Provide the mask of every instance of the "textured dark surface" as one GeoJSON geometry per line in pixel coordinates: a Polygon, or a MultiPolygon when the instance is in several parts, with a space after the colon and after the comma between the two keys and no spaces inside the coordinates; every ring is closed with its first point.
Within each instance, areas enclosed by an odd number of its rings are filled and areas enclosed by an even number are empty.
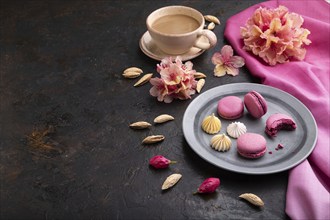
{"type": "Polygon", "coordinates": [[[150,84],[137,88],[132,87],[136,80],[124,79],[121,74],[126,67],[137,66],[148,72],[156,73],[157,62],[144,55],[138,47],[139,39],[146,30],[145,21],[148,14],[162,6],[176,4],[191,6],[206,14],[214,14],[223,22],[214,31],[218,37],[218,45],[192,61],[196,70],[207,74],[206,84],[203,91],[224,84],[242,82],[259,82],[250,76],[247,69],[241,67],[239,76],[215,78],[213,74],[212,54],[224,45],[223,32],[227,18],[260,1],[51,1],[22,1],[2,0],[0,8],[0,93],[0,142],[0,200],[1,219],[287,219],[285,212],[285,197],[288,172],[271,175],[255,176],[232,173],[210,165],[193,152],[184,139],[181,125],[184,112],[191,101],[175,101],[170,104],[160,103],[149,95],[150,84]],[[132,122],[142,120],[151,121],[162,112],[175,116],[174,121],[141,131],[134,131],[127,126],[132,122]],[[221,185],[216,194],[203,196],[191,195],[204,179],[212,176],[221,178],[221,185]],[[148,165],[148,159],[157,154],[162,154],[178,163],[165,170],[153,170],[148,165]],[[256,208],[237,198],[240,193],[251,192],[260,196],[266,204],[263,209],[256,208]],[[183,177],[175,187],[164,193],[159,189],[166,177],[175,172],[181,173],[183,177]],[[50,147],[35,147],[28,137],[48,127],[52,127],[43,139],[50,147]],[[139,143],[146,136],[152,134],[165,134],[165,142],[151,146],[144,146],[139,143]]]}

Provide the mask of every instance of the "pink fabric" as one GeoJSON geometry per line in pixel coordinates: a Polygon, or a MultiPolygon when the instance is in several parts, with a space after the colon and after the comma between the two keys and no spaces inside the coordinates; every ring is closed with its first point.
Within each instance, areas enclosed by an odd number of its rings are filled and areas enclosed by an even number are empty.
{"type": "Polygon", "coordinates": [[[262,83],[268,85],[281,89],[291,94],[300,100],[310,109],[316,120],[318,128],[318,138],[316,146],[314,150],[308,159],[289,171],[289,176],[286,200],[286,213],[293,219],[330,219],[330,196],[329,192],[330,188],[330,166],[329,137],[330,133],[329,128],[329,98],[330,58],[330,44],[329,40],[330,34],[330,6],[325,0],[302,1],[278,0],[264,2],[253,6],[233,16],[227,20],[225,32],[225,36],[232,46],[237,54],[245,58],[245,62],[252,75],[260,78],[262,83]],[[240,27],[244,26],[246,21],[258,7],[262,7],[275,8],[282,4],[290,10],[288,11],[297,13],[303,16],[304,20],[303,28],[309,29],[312,33],[307,37],[313,42],[307,47],[307,53],[304,61],[292,61],[288,63],[269,66],[260,59],[249,52],[242,50],[243,42],[240,36],[240,27]]]}

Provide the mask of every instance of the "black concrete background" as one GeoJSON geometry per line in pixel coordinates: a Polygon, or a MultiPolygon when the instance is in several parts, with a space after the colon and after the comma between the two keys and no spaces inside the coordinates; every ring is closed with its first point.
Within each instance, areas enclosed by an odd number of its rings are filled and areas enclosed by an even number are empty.
{"type": "Polygon", "coordinates": [[[246,68],[241,68],[239,76],[214,77],[211,56],[225,44],[223,33],[226,21],[229,17],[260,1],[243,0],[237,1],[224,0],[204,1],[130,1],[126,0],[116,1],[23,1],[1,0],[0,13],[0,93],[0,141],[0,203],[1,219],[288,219],[285,213],[285,197],[288,172],[258,176],[232,173],[209,164],[192,151],[184,139],[181,125],[184,112],[191,101],[175,101],[170,104],[161,103],[149,95],[150,83],[134,89],[135,80],[124,79],[121,74],[124,69],[130,66],[138,66],[146,72],[156,73],[156,61],[144,55],[138,47],[139,39],[146,30],[145,21],[148,14],[159,7],[176,4],[191,6],[206,14],[216,15],[223,23],[214,30],[218,38],[218,45],[192,61],[195,69],[207,75],[206,84],[202,91],[224,84],[243,82],[257,82],[246,68]],[[162,113],[172,114],[176,120],[165,124],[154,126],[147,130],[135,131],[127,127],[130,123],[142,120],[152,122],[153,118],[162,113]],[[221,184],[216,194],[201,196],[192,194],[204,179],[212,176],[220,178],[221,184]],[[179,162],[164,170],[156,170],[148,167],[148,160],[157,153],[179,162]],[[49,127],[55,129],[44,137],[45,142],[50,145],[50,149],[34,147],[29,140],[34,131],[40,131],[49,127]],[[256,208],[238,198],[240,193],[252,192],[260,196],[266,203],[263,209],[256,208]],[[184,176],[175,187],[165,192],[160,189],[165,178],[176,171],[184,176]],[[162,134],[167,137],[162,143],[151,146],[140,145],[143,138],[152,134],[162,134]]]}

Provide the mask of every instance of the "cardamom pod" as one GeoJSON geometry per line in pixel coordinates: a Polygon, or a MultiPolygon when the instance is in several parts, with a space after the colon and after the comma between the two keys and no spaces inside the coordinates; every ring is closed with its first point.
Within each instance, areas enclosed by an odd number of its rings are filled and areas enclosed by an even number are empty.
{"type": "Polygon", "coordinates": [[[126,78],[130,78],[131,79],[139,77],[141,74],[140,72],[128,71],[129,72],[124,72],[122,75],[126,78]]]}
{"type": "Polygon", "coordinates": [[[195,71],[194,76],[195,79],[206,78],[206,75],[200,72],[196,72],[195,71]]]}
{"type": "Polygon", "coordinates": [[[134,87],[140,86],[144,84],[150,80],[153,74],[151,73],[147,74],[146,74],[139,79],[134,85],[134,87]]]}
{"type": "Polygon", "coordinates": [[[165,136],[163,135],[152,135],[147,137],[141,142],[144,144],[152,144],[160,142],[164,140],[165,138],[165,136]]]}
{"type": "Polygon", "coordinates": [[[133,129],[143,129],[151,127],[151,124],[147,122],[143,121],[140,121],[133,123],[128,126],[131,127],[133,129]]]}
{"type": "Polygon", "coordinates": [[[212,22],[216,24],[220,25],[220,20],[216,17],[212,15],[205,15],[204,18],[206,21],[212,22]]]}
{"type": "Polygon", "coordinates": [[[154,123],[164,123],[171,120],[174,120],[174,117],[170,115],[166,114],[163,114],[158,116],[154,119],[154,123]]]}
{"type": "Polygon", "coordinates": [[[200,81],[199,79],[197,83],[196,90],[199,94],[201,90],[205,84],[205,79],[200,79],[200,81]]]}
{"type": "Polygon", "coordinates": [[[122,72],[124,73],[129,72],[136,72],[141,74],[142,72],[143,74],[143,70],[137,67],[130,67],[126,69],[122,72]]]}
{"type": "Polygon", "coordinates": [[[252,204],[256,206],[260,207],[264,206],[264,202],[256,195],[251,193],[244,193],[246,194],[242,194],[238,197],[241,198],[242,198],[246,200],[252,204]]]}
{"type": "Polygon", "coordinates": [[[182,175],[180,174],[173,174],[169,176],[168,176],[164,182],[161,188],[163,190],[164,190],[168,189],[172,187],[181,179],[182,175]]]}
{"type": "Polygon", "coordinates": [[[212,22],[208,24],[207,29],[209,30],[213,30],[215,28],[215,24],[216,23],[212,22]]]}

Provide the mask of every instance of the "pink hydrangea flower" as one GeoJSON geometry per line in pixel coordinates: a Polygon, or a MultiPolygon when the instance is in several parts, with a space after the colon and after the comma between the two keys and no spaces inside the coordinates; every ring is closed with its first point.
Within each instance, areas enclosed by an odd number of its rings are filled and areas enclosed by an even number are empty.
{"type": "Polygon", "coordinates": [[[239,56],[233,56],[233,50],[231,46],[227,45],[226,45],[222,47],[221,52],[216,52],[212,57],[212,62],[215,66],[214,71],[214,75],[218,77],[224,76],[227,72],[227,74],[235,76],[239,74],[239,72],[238,68],[242,67],[245,63],[243,58],[239,56]]]}
{"type": "Polygon", "coordinates": [[[304,21],[304,19],[299,15],[295,13],[289,13],[288,9],[283,6],[279,6],[278,8],[274,9],[263,8],[261,7],[257,9],[252,16],[246,23],[245,27],[241,27],[241,35],[244,41],[244,45],[243,49],[261,57],[264,61],[270,65],[275,65],[278,63],[282,63],[289,62],[291,59],[304,60],[306,52],[305,45],[309,45],[312,42],[307,38],[310,33],[310,31],[301,27],[304,21]]]}
{"type": "Polygon", "coordinates": [[[192,98],[190,97],[195,93],[197,82],[194,77],[195,70],[193,70],[193,64],[189,61],[183,64],[180,57],[176,57],[175,62],[172,61],[171,57],[167,57],[162,60],[160,64],[157,64],[157,71],[160,75],[160,78],[156,77],[151,79],[150,82],[152,86],[150,90],[150,94],[155,97],[161,102],[169,103],[173,101],[173,99],[179,99],[183,100],[192,98]]]}

